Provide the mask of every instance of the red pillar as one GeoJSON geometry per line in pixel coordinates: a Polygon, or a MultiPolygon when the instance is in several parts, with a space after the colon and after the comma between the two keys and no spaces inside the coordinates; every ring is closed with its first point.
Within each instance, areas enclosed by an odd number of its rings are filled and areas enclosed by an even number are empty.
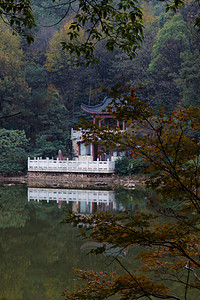
{"type": "Polygon", "coordinates": [[[94,148],[94,144],[92,144],[92,152],[93,162],[95,159],[95,153],[94,148]]]}
{"type": "Polygon", "coordinates": [[[78,156],[80,156],[80,143],[78,143],[78,156]]]}

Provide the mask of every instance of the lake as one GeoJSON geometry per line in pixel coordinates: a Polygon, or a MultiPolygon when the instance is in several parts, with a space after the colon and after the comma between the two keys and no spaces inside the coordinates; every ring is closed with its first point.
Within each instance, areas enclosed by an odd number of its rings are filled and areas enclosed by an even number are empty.
{"type": "MultiPolygon", "coordinates": [[[[107,269],[112,270],[118,270],[119,266],[112,262],[112,253],[97,256],[88,254],[89,249],[98,245],[91,241],[85,241],[78,237],[78,229],[68,224],[61,224],[62,219],[66,216],[66,211],[69,209],[79,213],[90,214],[98,211],[111,211],[116,212],[120,210],[145,210],[147,201],[148,192],[142,189],[138,189],[130,191],[124,190],[95,190],[47,188],[29,188],[24,184],[14,184],[9,183],[1,185],[0,213],[0,241],[0,271],[1,275],[0,288],[0,300],[16,300],[20,299],[27,300],[51,300],[63,299],[62,295],[62,291],[67,289],[71,290],[75,285],[73,267],[78,268],[85,268],[97,270],[107,269]]],[[[123,259],[128,261],[131,260],[131,254],[126,255],[125,252],[123,259]]]]}
{"type": "MultiPolygon", "coordinates": [[[[1,194],[0,203],[0,271],[1,275],[0,286],[0,300],[63,300],[62,293],[65,290],[72,290],[76,284],[73,268],[115,271],[124,275],[123,271],[113,258],[119,250],[108,249],[106,254],[97,256],[92,254],[88,254],[90,249],[99,246],[95,241],[91,241],[83,240],[78,236],[79,230],[71,225],[61,223],[69,209],[76,213],[87,214],[91,214],[96,212],[109,211],[116,213],[127,210],[148,212],[152,209],[149,205],[148,197],[153,195],[152,192],[142,189],[128,190],[120,189],[114,190],[94,189],[87,189],[44,188],[28,187],[24,184],[3,183],[0,187],[1,194]]],[[[138,262],[133,259],[140,251],[139,247],[135,246],[133,248],[123,252],[120,258],[125,266],[131,270],[137,268],[138,262]]],[[[184,300],[184,289],[179,287],[178,282],[169,282],[169,286],[173,294],[178,294],[184,300]]],[[[195,300],[200,299],[199,291],[192,290],[189,294],[189,300],[195,300]]],[[[117,300],[117,296],[111,299],[117,300]]]]}

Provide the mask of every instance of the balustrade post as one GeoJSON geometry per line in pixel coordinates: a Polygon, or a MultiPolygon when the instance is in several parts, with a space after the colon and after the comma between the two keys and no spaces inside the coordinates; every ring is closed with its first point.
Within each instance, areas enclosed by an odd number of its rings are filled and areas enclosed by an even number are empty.
{"type": "Polygon", "coordinates": [[[109,172],[110,167],[109,169],[110,164],[109,166],[110,162],[108,157],[107,162],[107,169],[109,172]]]}
{"type": "Polygon", "coordinates": [[[99,158],[97,158],[97,172],[99,169],[99,158]]]}
{"type": "Polygon", "coordinates": [[[68,171],[69,167],[69,158],[67,158],[66,165],[66,171],[68,171]]]}
{"type": "Polygon", "coordinates": [[[49,170],[49,157],[46,158],[47,166],[47,170],[49,170]]]}
{"type": "Polygon", "coordinates": [[[28,157],[28,172],[30,168],[30,157],[28,157]]]}
{"type": "Polygon", "coordinates": [[[59,158],[57,158],[56,165],[57,169],[59,169],[59,158]]]}
{"type": "Polygon", "coordinates": [[[38,156],[37,161],[37,169],[39,169],[39,162],[40,158],[38,156]]]}

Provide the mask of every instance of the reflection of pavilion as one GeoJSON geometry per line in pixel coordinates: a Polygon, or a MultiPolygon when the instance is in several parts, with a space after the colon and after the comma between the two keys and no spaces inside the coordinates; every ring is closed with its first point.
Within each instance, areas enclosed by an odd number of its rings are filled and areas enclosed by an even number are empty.
{"type": "Polygon", "coordinates": [[[36,188],[28,188],[28,201],[34,200],[38,202],[41,201],[45,201],[48,203],[51,201],[55,201],[58,203],[58,207],[61,208],[63,202],[67,203],[72,202],[72,210],[77,213],[93,213],[103,211],[109,211],[113,209],[114,199],[115,201],[115,196],[114,192],[110,191],[94,190],[86,190],[64,189],[58,189],[36,188]]]}

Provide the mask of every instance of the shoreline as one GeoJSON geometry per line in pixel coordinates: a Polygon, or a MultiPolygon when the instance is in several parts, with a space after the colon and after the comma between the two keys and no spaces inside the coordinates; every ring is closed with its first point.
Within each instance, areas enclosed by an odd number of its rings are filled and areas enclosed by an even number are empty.
{"type": "Polygon", "coordinates": [[[111,174],[100,174],[66,173],[56,173],[34,172],[30,172],[26,175],[10,176],[8,177],[0,176],[0,183],[4,183],[8,182],[26,184],[31,187],[66,187],[70,188],[74,187],[74,188],[78,187],[85,188],[117,188],[134,189],[137,187],[145,187],[144,177],[133,176],[129,176],[121,177],[111,174]]]}

